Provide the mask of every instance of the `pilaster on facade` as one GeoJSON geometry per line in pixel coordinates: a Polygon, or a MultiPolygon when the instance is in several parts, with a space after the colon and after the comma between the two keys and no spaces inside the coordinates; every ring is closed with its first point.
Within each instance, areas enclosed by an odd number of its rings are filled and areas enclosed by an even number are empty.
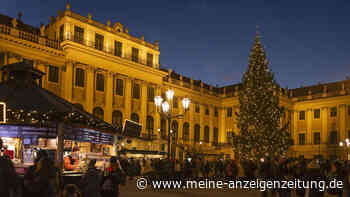
{"type": "MultiPolygon", "coordinates": [[[[213,137],[214,131],[214,108],[211,104],[209,107],[209,141],[210,143],[214,141],[213,137]]],[[[211,147],[211,144],[210,145],[211,147]]]]}
{"type": "MultiPolygon", "coordinates": [[[[183,134],[183,127],[185,116],[185,111],[182,104],[180,104],[178,105],[179,109],[179,114],[183,114],[184,116],[184,118],[179,118],[178,121],[178,139],[182,138],[183,134]]],[[[181,98],[182,99],[178,98],[180,102],[183,99],[181,98]]]]}
{"type": "Polygon", "coordinates": [[[219,110],[219,135],[218,137],[219,143],[225,143],[226,141],[226,122],[225,109],[224,107],[220,107],[219,110]]]}
{"type": "Polygon", "coordinates": [[[322,107],[321,110],[322,127],[321,144],[326,144],[328,141],[328,110],[329,112],[328,107],[322,107]]]}
{"type": "MultiPolygon", "coordinates": [[[[33,67],[38,69],[39,70],[44,73],[47,73],[46,66],[44,64],[39,61],[34,61],[33,63],[33,67]]],[[[47,83],[46,85],[47,80],[46,79],[47,77],[45,76],[43,77],[42,78],[42,86],[43,88],[47,88],[47,83]]]]}
{"type": "Polygon", "coordinates": [[[106,89],[105,100],[105,109],[104,118],[106,122],[111,123],[112,123],[112,118],[113,100],[113,95],[114,85],[113,87],[114,76],[113,72],[107,72],[106,78],[107,76],[106,82],[106,86],[105,91],[106,89]]]}
{"type": "Polygon", "coordinates": [[[199,118],[200,122],[199,124],[200,126],[200,141],[203,141],[204,139],[204,128],[206,125],[204,120],[205,108],[203,104],[200,104],[200,120],[199,118]]]}
{"type": "Polygon", "coordinates": [[[95,70],[93,66],[89,65],[87,71],[86,75],[87,77],[85,88],[86,94],[86,111],[90,113],[94,112],[93,111],[94,105],[94,95],[95,89],[94,80],[95,70]]]}
{"type": "Polygon", "coordinates": [[[190,142],[194,142],[194,127],[195,123],[194,119],[195,113],[195,103],[192,103],[191,101],[189,108],[189,116],[190,118],[189,127],[190,125],[189,130],[189,140],[190,142]]]}
{"type": "Polygon", "coordinates": [[[343,104],[339,105],[339,112],[338,125],[340,126],[338,126],[340,134],[339,135],[341,141],[343,141],[347,138],[346,125],[347,106],[346,104],[343,104]]]}
{"type": "Polygon", "coordinates": [[[73,76],[74,67],[73,65],[73,61],[67,60],[64,67],[64,76],[62,81],[63,87],[64,94],[63,92],[63,94],[65,98],[66,99],[71,102],[72,102],[73,85],[74,81],[73,76]]]}
{"type": "Polygon", "coordinates": [[[293,120],[292,123],[292,136],[294,140],[294,145],[298,144],[298,140],[297,142],[298,136],[298,112],[297,110],[293,110],[292,113],[293,114],[292,117],[293,115],[292,120],[293,120]]]}
{"type": "Polygon", "coordinates": [[[146,128],[147,109],[147,84],[148,83],[145,82],[141,83],[141,103],[140,118],[140,122],[142,126],[143,124],[142,131],[143,133],[147,133],[146,128]]]}
{"type": "Polygon", "coordinates": [[[306,129],[307,127],[306,134],[306,140],[307,144],[312,144],[312,135],[313,137],[312,132],[312,109],[310,108],[309,107],[306,111],[306,129]]]}
{"type": "Polygon", "coordinates": [[[130,119],[132,108],[132,79],[128,77],[127,77],[125,81],[125,111],[124,110],[125,115],[124,119],[130,119]]]}

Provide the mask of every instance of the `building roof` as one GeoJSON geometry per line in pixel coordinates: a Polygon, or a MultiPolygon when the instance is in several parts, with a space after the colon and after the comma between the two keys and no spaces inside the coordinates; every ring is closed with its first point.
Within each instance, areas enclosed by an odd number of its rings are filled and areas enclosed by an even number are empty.
{"type": "MultiPolygon", "coordinates": [[[[36,34],[40,34],[40,29],[30,25],[23,23],[23,21],[17,19],[17,28],[23,31],[24,31],[36,34]]],[[[0,24],[2,24],[13,27],[12,22],[13,18],[5,15],[0,14],[0,24]]]]}
{"type": "Polygon", "coordinates": [[[7,106],[8,121],[12,124],[15,123],[40,124],[46,123],[48,124],[61,121],[67,121],[72,124],[81,125],[81,127],[93,129],[101,131],[116,131],[118,129],[100,119],[81,109],[77,106],[41,87],[38,83],[44,73],[41,72],[33,68],[33,66],[21,61],[20,63],[10,64],[3,67],[3,71],[6,77],[4,81],[0,83],[0,101],[5,102],[7,106]]]}

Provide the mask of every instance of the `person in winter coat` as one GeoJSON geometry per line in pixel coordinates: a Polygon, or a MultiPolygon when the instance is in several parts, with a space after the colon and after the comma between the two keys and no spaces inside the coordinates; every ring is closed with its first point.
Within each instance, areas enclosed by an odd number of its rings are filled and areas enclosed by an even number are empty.
{"type": "Polygon", "coordinates": [[[119,185],[121,182],[121,178],[124,177],[124,173],[122,169],[119,161],[114,157],[113,156],[110,160],[110,165],[107,176],[103,178],[102,185],[102,193],[101,191],[102,197],[118,197],[119,195],[119,185]]]}
{"type": "Polygon", "coordinates": [[[20,194],[19,180],[14,168],[13,164],[9,157],[7,156],[4,156],[0,157],[0,196],[3,197],[8,197],[19,196],[20,194]]]}
{"type": "Polygon", "coordinates": [[[84,197],[101,197],[100,191],[101,189],[100,184],[102,180],[102,173],[95,167],[96,161],[97,160],[91,160],[89,164],[88,163],[88,168],[87,172],[83,175],[80,185],[81,185],[82,192],[84,197]]]}
{"type": "Polygon", "coordinates": [[[36,162],[35,166],[27,170],[27,172],[24,178],[25,179],[24,183],[25,189],[26,187],[26,192],[24,196],[48,197],[54,197],[57,195],[59,186],[58,188],[57,178],[58,170],[55,166],[53,161],[47,157],[45,156],[41,156],[39,161],[36,162]]]}

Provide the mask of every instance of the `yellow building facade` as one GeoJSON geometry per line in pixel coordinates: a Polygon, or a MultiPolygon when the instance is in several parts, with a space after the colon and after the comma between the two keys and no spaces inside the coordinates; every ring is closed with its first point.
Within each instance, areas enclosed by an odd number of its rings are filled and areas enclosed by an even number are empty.
{"type": "MultiPolygon", "coordinates": [[[[121,127],[126,118],[138,122],[142,125],[141,139],[131,139],[121,143],[127,150],[167,151],[167,123],[156,110],[153,96],[164,95],[166,90],[170,89],[174,90],[175,95],[172,107],[174,114],[184,114],[181,99],[187,97],[191,100],[190,108],[183,118],[174,120],[172,125],[177,141],[176,158],[184,158],[185,152],[194,149],[198,152],[205,153],[214,158],[218,156],[234,157],[231,143],[232,133],[238,132],[235,114],[239,108],[238,98],[239,84],[223,87],[216,87],[187,77],[170,70],[162,69],[159,64],[159,41],[152,43],[145,41],[144,36],[137,38],[129,34],[129,29],[118,22],[113,23],[109,20],[104,24],[96,21],[90,13],[86,18],[72,11],[68,3],[64,12],[58,12],[58,16],[50,18],[50,23],[38,29],[24,24],[20,18],[11,18],[0,14],[0,66],[26,60],[33,62],[33,66],[46,73],[41,85],[45,88],[92,113],[105,121],[121,127]]],[[[281,103],[287,109],[284,121],[290,123],[290,130],[294,140],[294,144],[289,153],[295,156],[303,155],[309,158],[319,154],[329,157],[338,155],[345,156],[345,149],[338,146],[339,142],[344,140],[350,136],[350,79],[338,82],[280,91],[281,103]]]]}

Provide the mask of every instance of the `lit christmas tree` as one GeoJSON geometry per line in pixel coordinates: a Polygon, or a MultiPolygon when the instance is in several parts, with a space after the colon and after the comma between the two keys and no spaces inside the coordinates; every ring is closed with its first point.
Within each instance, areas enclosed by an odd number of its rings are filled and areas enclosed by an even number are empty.
{"type": "Polygon", "coordinates": [[[267,57],[260,41],[258,33],[257,32],[254,45],[251,51],[248,68],[242,79],[242,87],[239,96],[240,110],[237,114],[238,126],[240,133],[234,137],[234,147],[241,159],[252,159],[256,161],[268,156],[274,158],[284,155],[292,144],[292,140],[289,132],[288,131],[288,124],[281,125],[281,118],[283,117],[284,111],[283,107],[279,106],[279,86],[274,79],[273,73],[269,70],[267,57]]]}

